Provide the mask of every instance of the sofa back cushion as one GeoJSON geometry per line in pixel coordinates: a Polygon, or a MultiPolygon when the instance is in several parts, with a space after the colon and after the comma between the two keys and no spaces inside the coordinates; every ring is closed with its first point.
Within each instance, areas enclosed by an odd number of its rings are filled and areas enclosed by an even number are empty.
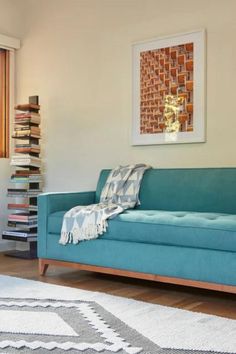
{"type": "MultiPolygon", "coordinates": [[[[236,168],[192,168],[190,169],[151,169],[145,172],[142,182],[139,195],[141,204],[138,208],[141,209],[151,210],[190,211],[227,213],[236,214],[236,168]]],[[[110,170],[102,170],[98,181],[96,193],[96,201],[98,203],[101,191],[109,174],[110,170]]]]}

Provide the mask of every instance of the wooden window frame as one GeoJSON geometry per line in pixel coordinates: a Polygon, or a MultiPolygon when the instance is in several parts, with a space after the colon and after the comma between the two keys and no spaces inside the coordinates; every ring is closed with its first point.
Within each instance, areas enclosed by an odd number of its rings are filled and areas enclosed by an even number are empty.
{"type": "Polygon", "coordinates": [[[14,113],[14,99],[15,77],[14,69],[15,63],[15,50],[20,48],[20,40],[16,38],[11,37],[0,34],[0,48],[1,52],[5,53],[5,60],[0,60],[0,71],[4,70],[3,80],[2,85],[0,82],[0,100],[2,100],[0,107],[0,158],[8,158],[10,154],[10,134],[12,118],[14,113]]]}
{"type": "Polygon", "coordinates": [[[9,108],[10,84],[10,54],[9,50],[4,49],[0,49],[0,158],[8,158],[9,156],[9,108]]]}

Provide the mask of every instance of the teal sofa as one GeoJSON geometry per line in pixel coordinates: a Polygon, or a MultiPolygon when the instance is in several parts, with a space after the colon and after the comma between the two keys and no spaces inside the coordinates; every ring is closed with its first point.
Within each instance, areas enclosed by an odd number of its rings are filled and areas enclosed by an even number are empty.
{"type": "Polygon", "coordinates": [[[87,192],[59,193],[48,193],[38,196],[38,255],[41,274],[45,274],[48,265],[60,265],[89,270],[140,278],[199,287],[236,293],[236,168],[200,168],[198,169],[151,169],[145,173],[140,190],[140,199],[141,205],[134,209],[126,211],[108,222],[108,231],[95,240],[84,241],[76,245],[70,244],[63,246],[58,243],[64,214],[71,208],[77,205],[88,205],[99,201],[99,197],[110,170],[103,170],[100,175],[96,191],[87,192]]]}

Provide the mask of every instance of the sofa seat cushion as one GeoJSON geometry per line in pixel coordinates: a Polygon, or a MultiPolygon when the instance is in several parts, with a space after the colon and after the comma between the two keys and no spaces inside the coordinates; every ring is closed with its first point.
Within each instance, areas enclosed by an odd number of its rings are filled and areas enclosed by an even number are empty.
{"type": "MultiPolygon", "coordinates": [[[[109,226],[107,232],[103,234],[100,238],[104,239],[146,243],[200,248],[215,249],[236,252],[236,215],[215,213],[179,212],[156,210],[128,210],[113,219],[109,220],[109,226]]],[[[52,213],[49,217],[48,228],[49,233],[57,234],[60,233],[63,218],[65,211],[52,213]]]]}

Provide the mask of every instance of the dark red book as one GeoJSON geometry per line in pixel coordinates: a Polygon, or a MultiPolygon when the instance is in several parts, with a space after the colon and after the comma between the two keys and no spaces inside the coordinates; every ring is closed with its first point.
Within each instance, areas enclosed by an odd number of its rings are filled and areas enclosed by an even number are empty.
{"type": "Polygon", "coordinates": [[[15,110],[25,111],[32,112],[38,112],[39,108],[40,110],[40,105],[34,104],[20,104],[15,106],[15,110]]]}
{"type": "Polygon", "coordinates": [[[22,204],[16,203],[9,203],[8,205],[8,209],[24,209],[29,208],[29,204],[27,203],[20,203],[22,204]]]}

